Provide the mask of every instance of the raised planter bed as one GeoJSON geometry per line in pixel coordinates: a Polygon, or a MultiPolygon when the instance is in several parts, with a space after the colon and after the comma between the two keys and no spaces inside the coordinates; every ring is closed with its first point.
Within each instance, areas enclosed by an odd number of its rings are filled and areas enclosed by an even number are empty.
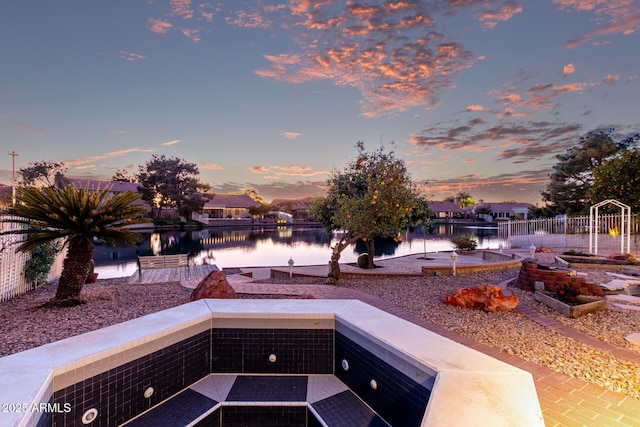
{"type": "Polygon", "coordinates": [[[540,302],[557,311],[563,315],[570,318],[576,318],[592,312],[604,310],[607,308],[607,302],[604,298],[588,296],[577,296],[579,300],[584,301],[584,303],[576,305],[569,305],[553,297],[551,292],[535,291],[534,298],[536,301],[540,302]]]}
{"type": "Polygon", "coordinates": [[[556,257],[559,258],[569,265],[569,266],[577,264],[581,265],[586,264],[604,265],[609,266],[616,265],[621,266],[626,265],[630,265],[629,261],[625,260],[616,259],[612,259],[600,256],[590,256],[568,255],[563,254],[556,257]]]}

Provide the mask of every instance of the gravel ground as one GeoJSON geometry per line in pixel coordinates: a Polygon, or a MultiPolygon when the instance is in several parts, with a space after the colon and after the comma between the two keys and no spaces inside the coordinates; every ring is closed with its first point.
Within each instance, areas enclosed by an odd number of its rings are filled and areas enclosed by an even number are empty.
{"type": "MultiPolygon", "coordinates": [[[[482,283],[498,284],[517,276],[518,269],[512,269],[468,275],[408,278],[344,280],[339,285],[370,293],[403,309],[469,338],[576,378],[640,399],[640,365],[630,363],[561,335],[541,326],[520,313],[488,313],[448,306],[442,303],[444,296],[457,289],[482,283]]],[[[118,279],[108,279],[84,287],[83,296],[87,303],[73,308],[41,308],[55,294],[55,284],[48,285],[28,294],[0,303],[0,356],[11,354],[44,344],[128,320],[188,302],[190,291],[181,287],[178,283],[166,283],[150,285],[124,284],[118,279]]],[[[625,310],[610,306],[609,310],[590,314],[577,319],[568,319],[534,301],[530,293],[509,287],[511,292],[543,314],[608,343],[637,352],[640,348],[626,341],[625,336],[640,331],[640,310],[625,310]]],[[[583,269],[591,280],[601,283],[609,280],[604,271],[596,269],[583,269]]],[[[294,279],[277,280],[281,283],[324,283],[323,279],[294,279]]],[[[540,254],[541,261],[550,265],[554,258],[546,254],[540,254]]]]}

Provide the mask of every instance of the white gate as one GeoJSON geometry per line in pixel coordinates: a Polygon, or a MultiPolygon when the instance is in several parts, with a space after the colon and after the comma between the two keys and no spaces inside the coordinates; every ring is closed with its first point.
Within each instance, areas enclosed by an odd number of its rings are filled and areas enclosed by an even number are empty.
{"type": "Polygon", "coordinates": [[[599,211],[599,207],[611,204],[618,206],[621,210],[619,228],[610,228],[606,231],[611,235],[620,235],[620,254],[630,253],[630,240],[631,218],[631,207],[613,199],[608,199],[590,207],[589,243],[589,253],[598,254],[598,238],[601,228],[599,211]],[[625,248],[625,241],[626,243],[626,251],[625,248]]]}

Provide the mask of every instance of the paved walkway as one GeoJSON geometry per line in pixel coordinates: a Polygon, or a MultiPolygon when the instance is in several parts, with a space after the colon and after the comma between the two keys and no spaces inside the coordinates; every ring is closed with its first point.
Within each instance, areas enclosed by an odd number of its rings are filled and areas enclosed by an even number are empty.
{"type": "MultiPolygon", "coordinates": [[[[546,425],[550,427],[569,426],[627,426],[636,427],[640,426],[640,400],[635,399],[571,377],[471,340],[407,312],[381,299],[360,291],[327,285],[309,285],[253,283],[253,280],[270,277],[270,268],[245,268],[242,274],[228,275],[228,281],[238,293],[297,295],[304,294],[321,299],[357,299],[474,349],[532,373],[546,425]],[[251,274],[250,278],[244,274],[251,274]]],[[[540,324],[572,339],[610,353],[621,359],[640,365],[640,354],[610,345],[564,325],[539,313],[530,307],[519,305],[517,311],[540,324]]],[[[384,266],[387,273],[394,271],[399,276],[416,273],[423,263],[428,261],[416,259],[418,255],[376,262],[384,266]]],[[[293,267],[293,274],[326,276],[328,266],[293,267]]],[[[450,262],[450,254],[441,254],[440,262],[450,262]]],[[[194,287],[198,284],[192,280],[183,282],[183,286],[194,287]]],[[[287,267],[280,271],[290,271],[287,267]]],[[[428,258],[434,258],[431,253],[428,258]]]]}

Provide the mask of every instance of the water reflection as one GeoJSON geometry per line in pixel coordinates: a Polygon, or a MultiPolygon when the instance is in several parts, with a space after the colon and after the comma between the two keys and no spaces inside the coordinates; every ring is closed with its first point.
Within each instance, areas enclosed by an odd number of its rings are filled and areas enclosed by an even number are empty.
{"type": "MultiPolygon", "coordinates": [[[[337,241],[338,236],[327,232],[322,228],[302,228],[287,226],[275,228],[214,228],[195,231],[165,231],[157,233],[143,233],[143,241],[135,247],[120,247],[114,248],[102,245],[97,246],[94,255],[96,270],[102,278],[128,276],[136,272],[136,256],[141,255],[151,255],[181,253],[189,253],[195,265],[214,264],[221,268],[268,266],[286,266],[290,257],[294,259],[296,265],[317,265],[326,264],[330,257],[331,248],[337,241]]],[[[446,251],[452,250],[451,237],[462,234],[470,234],[476,237],[479,248],[498,248],[497,228],[445,225],[437,225],[426,234],[420,229],[407,232],[402,242],[396,242],[392,239],[376,240],[376,257],[380,259],[416,253],[446,251]]],[[[341,262],[354,262],[359,254],[366,251],[363,244],[359,242],[343,252],[341,262]]]]}

